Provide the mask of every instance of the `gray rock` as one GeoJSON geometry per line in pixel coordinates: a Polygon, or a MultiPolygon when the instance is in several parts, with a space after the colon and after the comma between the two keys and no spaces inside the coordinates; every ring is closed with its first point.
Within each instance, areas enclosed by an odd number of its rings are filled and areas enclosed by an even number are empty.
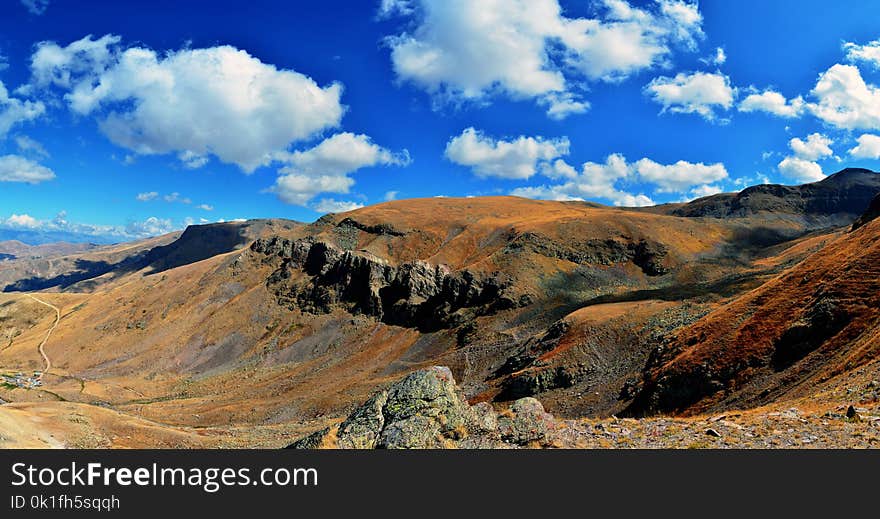
{"type": "Polygon", "coordinates": [[[471,412],[465,400],[459,395],[451,371],[445,367],[433,367],[428,369],[415,372],[389,388],[387,401],[383,410],[387,426],[380,436],[378,446],[382,448],[442,448],[443,438],[457,439],[465,436],[471,412]]]}
{"type": "Polygon", "coordinates": [[[337,442],[339,447],[345,449],[370,449],[374,448],[385,423],[383,411],[388,395],[384,390],[373,396],[363,405],[354,411],[339,427],[337,435],[337,442]]]}
{"type": "Polygon", "coordinates": [[[380,391],[351,413],[338,427],[323,429],[292,444],[289,448],[318,448],[335,447],[347,449],[385,449],[500,448],[515,447],[533,443],[546,444],[548,435],[558,424],[535,398],[518,399],[499,419],[491,404],[484,402],[471,407],[458,389],[450,370],[445,367],[430,367],[410,374],[384,391],[380,391]]]}
{"type": "Polygon", "coordinates": [[[555,426],[555,421],[552,415],[545,411],[542,404],[536,399],[531,397],[527,397],[515,401],[506,413],[502,413],[498,420],[498,430],[502,439],[520,445],[525,445],[531,442],[540,442],[546,439],[547,435],[555,426]]]}
{"type": "Polygon", "coordinates": [[[498,425],[498,418],[491,404],[487,402],[481,402],[471,407],[473,423],[473,427],[479,431],[487,433],[493,433],[497,431],[498,425]]]}
{"type": "Polygon", "coordinates": [[[329,427],[315,432],[301,439],[286,447],[288,449],[319,449],[324,443],[325,439],[329,436],[331,430],[329,427]]]}

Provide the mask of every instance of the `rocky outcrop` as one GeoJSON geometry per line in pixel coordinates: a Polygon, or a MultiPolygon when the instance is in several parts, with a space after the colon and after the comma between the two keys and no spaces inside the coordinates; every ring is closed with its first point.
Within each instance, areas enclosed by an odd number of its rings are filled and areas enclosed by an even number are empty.
{"type": "Polygon", "coordinates": [[[385,223],[370,225],[359,222],[349,217],[347,217],[339,222],[336,226],[339,228],[353,228],[370,234],[394,236],[398,237],[407,235],[405,232],[395,229],[392,225],[385,223]]]}
{"type": "Polygon", "coordinates": [[[563,244],[541,234],[530,232],[526,232],[513,237],[503,251],[514,254],[526,251],[553,258],[564,260],[581,265],[611,265],[630,261],[639,267],[646,275],[655,276],[666,274],[668,270],[663,263],[669,251],[664,245],[643,239],[637,240],[627,237],[616,239],[590,239],[581,243],[563,244]]]}
{"type": "Polygon", "coordinates": [[[853,224],[851,230],[854,231],[880,216],[880,194],[876,195],[867,209],[853,224]]]}
{"type": "Polygon", "coordinates": [[[353,313],[369,315],[387,324],[418,328],[422,331],[431,331],[458,326],[480,315],[485,315],[528,304],[528,298],[514,293],[513,282],[509,277],[499,273],[487,275],[466,270],[454,272],[444,266],[418,261],[394,265],[366,252],[344,251],[324,241],[297,240],[293,241],[274,237],[255,241],[251,250],[269,257],[281,258],[281,266],[269,277],[268,284],[275,292],[280,304],[312,313],[329,313],[334,307],[341,307],[353,313]]]}
{"type": "Polygon", "coordinates": [[[293,443],[289,448],[303,449],[324,448],[365,449],[495,448],[550,445],[554,432],[562,426],[533,397],[518,400],[498,415],[488,402],[470,406],[457,387],[450,370],[445,367],[433,367],[412,373],[383,391],[378,392],[337,426],[324,429],[293,443]]]}

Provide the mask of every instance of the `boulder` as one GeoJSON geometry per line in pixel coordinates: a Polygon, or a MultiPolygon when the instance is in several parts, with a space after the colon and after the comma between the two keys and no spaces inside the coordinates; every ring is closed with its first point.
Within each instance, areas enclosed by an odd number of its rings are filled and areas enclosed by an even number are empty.
{"type": "Polygon", "coordinates": [[[351,413],[338,427],[326,428],[291,444],[289,448],[305,449],[326,448],[361,449],[499,448],[541,445],[548,444],[548,436],[559,426],[552,416],[546,412],[540,402],[533,398],[523,398],[513,403],[500,417],[488,402],[470,406],[457,387],[451,372],[447,367],[433,367],[414,372],[375,395],[351,413]]]}

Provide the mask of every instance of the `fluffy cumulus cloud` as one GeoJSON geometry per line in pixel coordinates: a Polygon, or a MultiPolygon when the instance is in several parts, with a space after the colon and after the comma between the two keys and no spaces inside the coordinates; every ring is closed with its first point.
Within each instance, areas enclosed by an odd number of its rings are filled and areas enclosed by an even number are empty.
{"type": "Polygon", "coordinates": [[[719,186],[713,185],[701,185],[693,188],[689,191],[690,199],[694,199],[699,198],[710,196],[724,192],[719,186]]]}
{"type": "Polygon", "coordinates": [[[560,159],[541,172],[546,176],[562,180],[562,183],[518,188],[510,194],[523,197],[562,200],[604,199],[618,206],[645,206],[654,204],[652,198],[644,193],[634,194],[622,189],[622,184],[636,181],[654,185],[658,193],[690,190],[692,198],[720,192],[720,188],[712,183],[726,179],[728,174],[723,164],[692,163],[681,161],[668,165],[663,165],[646,158],[630,163],[621,154],[612,154],[602,163],[586,162],[579,172],[560,159]]]}
{"type": "Polygon", "coordinates": [[[857,146],[849,150],[848,153],[855,158],[880,159],[880,135],[864,134],[857,138],[857,146]]]}
{"type": "Polygon", "coordinates": [[[842,129],[880,129],[880,88],[865,82],[858,68],[851,65],[835,64],[820,75],[816,85],[811,93],[817,101],[809,106],[813,114],[826,123],[842,129]]]}
{"type": "Polygon", "coordinates": [[[695,113],[708,120],[716,119],[716,110],[728,110],[733,106],[735,93],[735,89],[731,86],[730,79],[725,75],[718,73],[695,72],[693,73],[679,73],[673,77],[658,77],[651,81],[645,88],[646,94],[653,100],[663,106],[663,110],[675,113],[695,113]]]}
{"type": "Polygon", "coordinates": [[[553,178],[562,178],[566,181],[560,184],[517,188],[511,194],[524,197],[557,200],[605,199],[618,206],[646,206],[654,203],[649,197],[643,194],[634,195],[621,190],[616,187],[617,182],[632,176],[633,170],[621,154],[612,154],[602,163],[586,162],[580,172],[561,160],[557,160],[551,168],[546,168],[544,174],[553,178]]]}
{"type": "Polygon", "coordinates": [[[366,135],[344,132],[329,137],[314,147],[303,151],[276,154],[274,158],[285,165],[279,170],[280,175],[272,189],[283,202],[299,205],[305,205],[319,193],[348,193],[355,180],[348,175],[362,168],[384,165],[406,165],[411,161],[407,152],[395,153],[376,144],[366,135]]]}
{"type": "Polygon", "coordinates": [[[39,228],[41,224],[38,220],[27,214],[12,214],[11,216],[3,220],[3,224],[9,227],[16,228],[34,229],[39,228]]]}
{"type": "Polygon", "coordinates": [[[146,192],[140,193],[136,196],[136,200],[143,202],[146,202],[154,200],[159,196],[159,192],[152,191],[150,192],[146,192]]]}
{"type": "Polygon", "coordinates": [[[695,49],[697,40],[702,37],[702,17],[695,4],[679,0],[656,0],[644,8],[635,7],[623,0],[603,0],[595,18],[571,18],[564,15],[557,0],[488,0],[481,2],[466,0],[382,0],[379,17],[401,16],[410,22],[402,32],[387,39],[394,71],[400,80],[411,83],[443,99],[483,101],[493,94],[501,94],[516,99],[533,99],[546,108],[551,117],[559,119],[571,114],[585,112],[589,105],[581,97],[584,81],[619,81],[638,71],[667,64],[675,47],[695,49]]]}
{"type": "MultiPolygon", "coordinates": [[[[142,221],[136,221],[128,223],[124,229],[124,235],[135,237],[143,237],[156,236],[169,233],[176,229],[173,223],[170,219],[166,219],[155,217],[150,217],[142,221]]],[[[119,233],[119,228],[115,230],[119,233]]]]}
{"type": "Polygon", "coordinates": [[[792,156],[787,156],[778,164],[778,168],[781,174],[797,182],[813,182],[821,180],[825,178],[822,168],[818,163],[792,156]]]}
{"type": "Polygon", "coordinates": [[[845,51],[847,59],[854,62],[864,62],[876,67],[880,67],[880,38],[862,45],[852,42],[847,42],[843,44],[843,50],[845,51]]]}
{"type": "Polygon", "coordinates": [[[121,48],[119,37],[108,35],[96,40],[90,36],[63,47],[51,41],[39,44],[32,58],[33,88],[54,87],[60,89],[71,110],[82,115],[93,115],[98,119],[101,130],[116,144],[140,154],[176,153],[187,166],[196,167],[204,164],[205,158],[212,155],[224,162],[238,165],[246,173],[269,163],[273,154],[287,149],[293,143],[306,140],[327,129],[338,126],[345,110],[340,101],[342,86],[336,83],[322,86],[306,75],[267,64],[243,50],[228,46],[182,50],[161,54],[144,47],[121,48]]]}
{"type": "Polygon", "coordinates": [[[754,92],[748,95],[739,105],[738,109],[742,112],[764,112],[785,118],[793,118],[798,117],[803,113],[805,106],[804,99],[800,96],[791,99],[787,99],[780,93],[770,89],[760,92],[754,92]]]}
{"type": "Polygon", "coordinates": [[[445,151],[445,157],[453,163],[470,167],[477,176],[484,177],[493,177],[509,179],[526,179],[532,177],[540,167],[545,167],[549,161],[568,154],[570,144],[568,138],[552,139],[522,136],[511,140],[501,140],[487,136],[471,127],[466,129],[448,142],[445,151]]]}
{"type": "Polygon", "coordinates": [[[19,182],[32,184],[36,184],[54,179],[55,175],[52,170],[33,161],[22,156],[15,155],[0,156],[0,182],[19,182]]]}
{"type": "Polygon", "coordinates": [[[813,161],[833,155],[833,151],[830,146],[833,144],[833,140],[826,136],[818,133],[809,134],[806,139],[794,138],[789,141],[789,146],[796,156],[803,159],[813,161]]]}
{"type": "Polygon", "coordinates": [[[783,158],[777,166],[780,173],[796,182],[813,182],[822,180],[825,176],[818,160],[832,156],[834,151],[829,147],[833,144],[833,140],[824,135],[817,133],[809,134],[806,139],[794,138],[789,141],[789,146],[793,154],[783,158]]]}
{"type": "Polygon", "coordinates": [[[670,192],[681,191],[696,185],[704,185],[723,180],[728,178],[728,172],[722,163],[709,164],[699,163],[692,163],[681,160],[669,165],[660,164],[647,158],[642,158],[636,162],[634,166],[642,180],[658,185],[658,192],[670,192]]]}
{"type": "Polygon", "coordinates": [[[351,201],[342,201],[330,198],[324,198],[315,202],[312,207],[316,211],[320,213],[335,213],[351,211],[363,207],[363,204],[351,201]]]}
{"type": "Polygon", "coordinates": [[[39,101],[23,100],[19,98],[11,96],[4,84],[0,80],[0,139],[4,139],[12,128],[18,124],[36,119],[45,113],[45,105],[39,101]]]}

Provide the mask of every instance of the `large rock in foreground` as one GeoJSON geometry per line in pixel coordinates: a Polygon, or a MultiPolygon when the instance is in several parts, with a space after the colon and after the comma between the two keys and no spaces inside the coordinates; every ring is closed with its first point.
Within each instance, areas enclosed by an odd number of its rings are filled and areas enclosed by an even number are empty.
{"type": "Polygon", "coordinates": [[[396,449],[486,448],[504,448],[528,446],[549,446],[554,431],[560,426],[550,414],[545,412],[540,402],[533,398],[523,398],[513,403],[510,408],[498,415],[488,402],[470,406],[458,389],[450,370],[445,367],[433,367],[412,373],[386,390],[380,391],[353,412],[339,425],[319,431],[292,444],[289,448],[396,449]]]}

